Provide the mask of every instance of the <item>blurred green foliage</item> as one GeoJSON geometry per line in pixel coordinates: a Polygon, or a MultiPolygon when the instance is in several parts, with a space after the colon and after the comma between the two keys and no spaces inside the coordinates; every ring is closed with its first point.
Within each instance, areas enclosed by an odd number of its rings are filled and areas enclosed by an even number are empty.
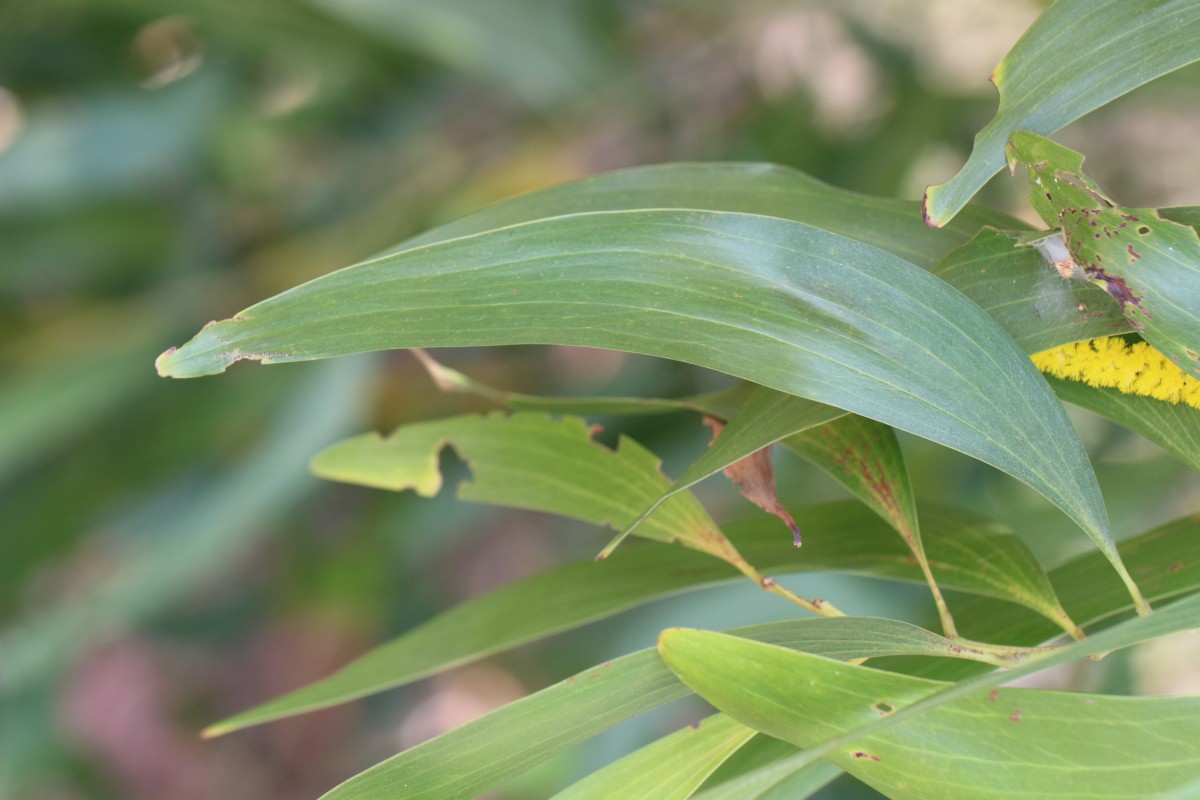
{"type": "MultiPolygon", "coordinates": [[[[353,655],[467,596],[599,547],[606,532],[523,514],[319,484],[303,468],[309,456],[347,432],[479,408],[473,399],[437,394],[408,356],[235,371],[223,381],[176,383],[154,377],[153,356],[213,317],[382,249],[417,231],[508,195],[606,169],[667,160],[750,160],[786,163],[846,189],[913,197],[949,156],[951,170],[995,105],[985,83],[968,92],[935,80],[916,35],[888,33],[871,4],[626,2],[525,0],[339,0],[153,3],[148,0],[10,0],[0,7],[0,677],[0,797],[308,797],[441,727],[602,659],[648,645],[663,624],[732,625],[791,614],[746,588],[655,606],[634,620],[615,619],[380,699],[200,745],[193,735],[204,724],[326,673],[353,655]],[[445,702],[455,692],[472,698],[465,710],[445,702]]],[[[454,352],[448,360],[485,382],[530,392],[677,396],[723,385],[716,376],[677,364],[561,348],[454,352]]],[[[1048,562],[1080,543],[1054,509],[1015,482],[907,436],[904,443],[919,494],[988,511],[1015,523],[1048,562]]],[[[1156,449],[1089,416],[1078,416],[1118,530],[1126,535],[1188,510],[1189,477],[1156,449]],[[1149,487],[1168,487],[1165,505],[1146,510],[1138,497],[1149,487]]],[[[524,777],[505,797],[539,796],[665,730],[687,710],[632,722],[524,777]]],[[[694,420],[675,417],[625,421],[623,429],[663,455],[670,475],[706,442],[694,420]]],[[[930,613],[920,591],[831,576],[818,593],[848,595],[847,610],[905,606],[913,619],[930,613]]],[[[794,504],[837,496],[830,481],[789,462],[779,466],[785,500],[794,504]]],[[[720,486],[704,496],[727,518],[745,507],[720,486]]],[[[1019,190],[1000,184],[981,198],[1004,204],[1019,190]]],[[[872,796],[838,781],[822,797],[872,796]]],[[[1015,9],[1017,34],[1038,9],[1015,9]]],[[[1013,39],[994,42],[997,59],[1013,39]]]]}

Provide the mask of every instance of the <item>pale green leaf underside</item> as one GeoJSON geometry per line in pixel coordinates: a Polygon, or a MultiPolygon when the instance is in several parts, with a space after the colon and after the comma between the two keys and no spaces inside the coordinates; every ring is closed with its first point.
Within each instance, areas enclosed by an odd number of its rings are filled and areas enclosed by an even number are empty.
{"type": "MultiPolygon", "coordinates": [[[[1012,798],[1013,777],[1020,774],[1023,796],[1041,798],[1082,797],[1142,798],[1187,783],[1200,769],[1200,698],[1115,697],[1011,688],[978,689],[935,704],[890,727],[826,750],[827,758],[894,800],[956,800],[960,798],[1012,798]]],[[[686,683],[717,707],[747,725],[805,748],[814,747],[952,689],[950,684],[840,663],[814,655],[704,631],[673,630],[662,633],[659,650],[666,662],[686,683]]],[[[1192,598],[1167,611],[1182,628],[1200,624],[1200,598],[1192,598]]],[[[988,677],[988,687],[1005,680],[1004,674],[988,677]]]]}
{"type": "MultiPolygon", "coordinates": [[[[437,457],[444,447],[451,446],[471,468],[473,478],[457,487],[462,500],[553,513],[619,529],[627,525],[649,501],[661,495],[670,482],[661,472],[658,458],[628,437],[622,437],[615,451],[593,440],[590,426],[580,417],[553,418],[543,413],[522,412],[511,415],[495,411],[487,415],[456,416],[402,426],[386,438],[371,433],[342,441],[319,453],[312,461],[312,472],[327,479],[398,491],[412,489],[427,497],[436,494],[443,482],[437,457]]],[[[662,505],[646,523],[642,535],[666,542],[676,541],[744,567],[742,559],[698,501],[692,495],[681,495],[662,505]]]]}
{"type": "Polygon", "coordinates": [[[163,374],[191,376],[218,372],[243,357],[272,362],[323,358],[360,351],[404,347],[537,343],[583,345],[643,353],[697,364],[866,416],[947,445],[1007,471],[1042,492],[1078,522],[1105,552],[1112,553],[1106,514],[1087,458],[1059,403],[1012,340],[973,303],[925,271],[870,246],[791,221],[750,215],[678,211],[593,213],[545,220],[407,251],[336,272],[265,301],[224,322],[209,325],[188,344],[159,358],[163,374]]]}
{"type": "Polygon", "coordinates": [[[1004,148],[1013,132],[1021,129],[1048,135],[1094,109],[1155,78],[1200,59],[1200,5],[1192,0],[1058,0],[1032,25],[994,70],[992,78],[1001,96],[997,116],[978,133],[969,160],[950,181],[927,189],[924,212],[930,225],[946,225],[1004,163],[1004,148]]]}

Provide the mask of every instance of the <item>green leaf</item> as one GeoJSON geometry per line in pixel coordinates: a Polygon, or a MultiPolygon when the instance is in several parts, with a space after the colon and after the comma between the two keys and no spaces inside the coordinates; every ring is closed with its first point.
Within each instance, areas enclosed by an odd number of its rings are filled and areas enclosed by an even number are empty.
{"type": "MultiPolygon", "coordinates": [[[[472,797],[507,777],[517,774],[622,721],[691,693],[664,665],[652,648],[599,665],[504,707],[372,767],[326,793],[325,800],[359,800],[394,797],[401,791],[406,800],[449,800],[472,797]]],[[[743,628],[739,634],[787,646],[800,646],[829,657],[846,659],[888,654],[921,654],[954,657],[957,647],[941,637],[911,625],[894,620],[843,617],[795,620],[743,628]]]]}
{"type": "Polygon", "coordinates": [[[1108,521],[1089,462],[1058,401],[1011,339],[973,303],[923,270],[869,246],[791,221],[749,215],[670,211],[644,211],[577,215],[526,224],[399,253],[336,272],[263,302],[227,321],[211,324],[186,345],[159,358],[160,372],[181,377],[219,372],[238,359],[257,359],[268,363],[329,357],[357,351],[403,347],[533,343],[574,344],[639,352],[694,363],[872,418],[962,451],[1014,475],[1047,496],[1077,521],[1122,572],[1109,535],[1108,521]]]}
{"type": "Polygon", "coordinates": [[[1009,334],[1026,353],[1031,354],[1076,341],[1118,334],[1133,330],[1118,306],[1104,290],[1087,283],[1062,279],[1035,248],[1021,245],[1021,233],[984,228],[968,243],[947,256],[933,272],[975,302],[1009,334]]]}
{"type": "MultiPolygon", "coordinates": [[[[1162,218],[1156,209],[1120,207],[1112,202],[1084,175],[1082,155],[1035,134],[1017,130],[1013,135],[1008,148],[1010,166],[1022,162],[1028,169],[1033,207],[1049,226],[1061,228],[1072,273],[1105,289],[1120,305],[1128,321],[1144,339],[1192,377],[1200,377],[1200,236],[1194,228],[1162,218]]],[[[1200,19],[1200,6],[1194,6],[1200,19]]]]}
{"type": "MultiPolygon", "coordinates": [[[[591,561],[571,564],[513,583],[452,608],[394,640],[373,649],[331,675],[209,727],[203,734],[212,736],[330,706],[406,684],[437,672],[617,613],[664,596],[731,579],[736,575],[728,565],[698,553],[644,544],[618,551],[612,558],[598,564],[591,561]]],[[[856,502],[845,501],[796,510],[794,515],[809,533],[808,545],[798,551],[780,531],[777,520],[765,515],[726,528],[739,550],[764,568],[783,572],[840,571],[921,583],[923,576],[894,532],[875,515],[856,502]]],[[[1021,540],[999,527],[960,511],[928,507],[923,512],[926,548],[944,586],[1024,604],[1058,622],[1065,616],[1045,575],[1021,540]]]]}
{"type": "MultiPolygon", "coordinates": [[[[1200,513],[1177,519],[1121,543],[1122,557],[1153,602],[1165,602],[1200,590],[1200,513]]],[[[1087,628],[1106,623],[1129,610],[1128,596],[1107,567],[1107,563],[1099,552],[1088,552],[1052,570],[1049,576],[1069,614],[1087,628]]],[[[958,619],[967,636],[986,636],[989,640],[1025,645],[1039,644],[1054,636],[1057,630],[1044,618],[989,598],[963,598],[958,607],[958,619]]],[[[956,680],[979,672],[977,663],[904,659],[899,663],[889,664],[888,669],[946,680],[956,680]]]]}
{"type": "MultiPolygon", "coordinates": [[[[780,759],[722,783],[703,789],[693,796],[698,800],[802,800],[811,796],[842,774],[842,770],[834,764],[824,761],[795,765],[796,755],[780,759]]],[[[777,741],[760,734],[758,739],[777,741]]]]}
{"type": "Polygon", "coordinates": [[[1024,785],[1042,797],[1078,796],[1139,798],[1184,784],[1200,770],[1200,698],[1127,698],[996,687],[1023,674],[1200,625],[1200,596],[1178,601],[1149,617],[1137,618],[1012,671],[995,673],[955,685],[839,663],[822,657],[717,633],[676,629],[660,635],[659,653],[675,673],[714,706],[749,726],[802,747],[810,760],[825,756],[856,777],[895,799],[1010,798],[1012,774],[1020,774],[1024,785]]]}
{"type": "Polygon", "coordinates": [[[994,70],[991,77],[1001,97],[997,115],[977,134],[969,160],[950,181],[927,189],[923,214],[930,225],[939,227],[948,223],[1004,163],[1004,148],[1013,132],[1022,129],[1048,135],[1094,109],[1155,78],[1200,59],[1200,6],[1190,0],[1058,0],[1040,16],[994,70]]]}
{"type": "Polygon", "coordinates": [[[1060,399],[1091,411],[1134,431],[1160,446],[1195,470],[1200,471],[1200,410],[1184,404],[1175,404],[1144,396],[1124,393],[1116,389],[1091,386],[1080,381],[1061,379],[1046,374],[1045,378],[1060,399]]]}
{"type": "MultiPolygon", "coordinates": [[[[387,438],[371,433],[334,444],[312,459],[312,472],[327,479],[399,491],[411,488],[428,498],[440,491],[442,478],[437,459],[443,447],[450,446],[470,465],[474,479],[458,486],[458,497],[473,502],[543,511],[620,529],[669,484],[656,457],[628,437],[621,437],[616,451],[592,440],[593,430],[580,417],[555,418],[531,411],[509,415],[496,411],[485,416],[469,415],[439,419],[400,427],[387,438]]],[[[641,535],[665,542],[677,542],[731,563],[754,580],[760,579],[693,496],[676,496],[648,520],[641,535]]]]}
{"type": "Polygon", "coordinates": [[[689,726],[644,747],[591,774],[554,796],[554,800],[607,800],[616,796],[633,800],[686,800],[722,762],[758,733],[726,716],[718,714],[703,720],[694,728],[689,726]]]}
{"type": "Polygon", "coordinates": [[[592,212],[674,208],[749,213],[788,219],[858,239],[892,253],[916,265],[931,269],[946,253],[968,240],[983,225],[1014,229],[1028,227],[1011,216],[977,206],[967,206],[960,217],[941,231],[931,231],[921,223],[921,203],[863,195],[830,186],[794,169],[771,164],[706,163],[677,163],[617,171],[527,194],[490,207],[410,239],[387,252],[392,253],[545,218],[592,212]]]}
{"type": "MultiPolygon", "coordinates": [[[[903,455],[893,430],[886,425],[851,413],[815,429],[795,434],[785,440],[785,446],[824,470],[891,525],[901,537],[919,566],[932,594],[945,636],[957,636],[956,626],[933,573],[922,543],[915,500],[903,455]]],[[[1080,633],[1063,613],[1055,616],[1074,636],[1080,633]]],[[[1053,598],[1053,591],[1046,583],[1036,595],[1053,598]]],[[[1031,575],[1037,576],[1041,570],[1036,568],[1031,575]]]]}

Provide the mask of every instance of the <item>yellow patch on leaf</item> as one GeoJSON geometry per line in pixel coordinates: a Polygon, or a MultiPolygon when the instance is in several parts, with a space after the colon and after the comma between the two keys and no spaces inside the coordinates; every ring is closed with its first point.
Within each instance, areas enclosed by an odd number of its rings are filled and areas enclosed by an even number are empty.
{"type": "Polygon", "coordinates": [[[1200,409],[1200,381],[1190,376],[1145,342],[1131,344],[1118,337],[1108,337],[1073,343],[1036,354],[1031,358],[1040,371],[1060,378],[1084,382],[1092,386],[1117,389],[1124,393],[1145,396],[1172,403],[1182,403],[1200,409]]]}

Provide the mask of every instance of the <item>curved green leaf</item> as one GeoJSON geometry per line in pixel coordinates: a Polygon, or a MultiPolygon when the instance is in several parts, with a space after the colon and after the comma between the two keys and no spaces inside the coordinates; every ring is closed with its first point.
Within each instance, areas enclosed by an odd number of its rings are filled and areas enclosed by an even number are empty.
{"type": "Polygon", "coordinates": [[[1027,227],[1011,216],[978,206],[969,206],[942,231],[931,231],[921,223],[921,203],[865,195],[833,187],[794,169],[771,164],[753,163],[678,163],[621,170],[519,196],[421,234],[389,250],[388,254],[549,217],[592,212],[674,208],[759,214],[797,221],[871,244],[928,270],[947,253],[967,240],[983,225],[1017,229],[1027,227]]]}
{"type": "MultiPolygon", "coordinates": [[[[995,687],[1021,672],[1043,668],[1054,656],[1028,667],[955,685],[840,663],[815,655],[710,632],[676,629],[660,635],[659,651],[666,663],[685,682],[716,707],[749,726],[807,749],[806,757],[825,756],[856,777],[896,800],[956,800],[963,797],[1010,798],[1012,774],[1020,773],[1025,796],[1048,797],[1076,796],[1140,798],[1185,784],[1200,770],[1200,698],[1129,698],[995,687]],[[881,720],[894,721],[885,731],[881,720]]],[[[1138,619],[1096,637],[1126,645],[1146,640],[1148,634],[1200,625],[1199,597],[1181,601],[1153,616],[1170,620],[1138,619]]],[[[1063,648],[1077,659],[1096,646],[1063,648]]]]}
{"type": "MultiPolygon", "coordinates": [[[[331,790],[322,800],[361,800],[396,797],[399,793],[408,800],[452,800],[473,797],[505,778],[515,775],[622,721],[691,693],[666,667],[652,648],[599,665],[504,707],[372,767],[331,790]]],[[[895,620],[844,617],[795,620],[743,628],[740,635],[788,646],[800,646],[831,658],[847,659],[886,654],[921,654],[955,657],[956,645],[925,630],[895,620]]]]}
{"type": "Polygon", "coordinates": [[[1025,164],[1031,185],[1031,204],[1048,225],[1061,227],[1066,252],[1070,256],[1063,270],[1104,288],[1119,304],[1129,322],[1144,339],[1192,377],[1200,377],[1200,236],[1194,228],[1161,217],[1156,209],[1118,207],[1083,173],[1083,156],[1045,138],[1022,130],[1014,133],[1008,147],[1010,165],[1025,164]]]}
{"type": "Polygon", "coordinates": [[[695,727],[686,727],[637,750],[593,773],[554,796],[554,800],[606,800],[617,797],[633,800],[686,800],[726,759],[758,733],[720,713],[704,719],[695,727]]]}
{"type": "Polygon", "coordinates": [[[1029,28],[990,76],[1001,96],[997,114],[977,135],[969,160],[950,181],[926,189],[924,216],[932,227],[946,225],[1004,163],[1004,148],[1013,132],[1022,129],[1048,135],[1094,109],[1155,78],[1200,59],[1200,6],[1192,0],[1058,0],[1029,28]]]}
{"type": "MultiPolygon", "coordinates": [[[[335,705],[409,683],[449,668],[620,612],[660,597],[732,579],[736,575],[728,565],[701,554],[646,544],[622,550],[600,564],[591,561],[567,565],[508,585],[452,608],[405,634],[366,653],[333,674],[206,728],[205,736],[217,736],[246,727],[335,705]]],[[[856,502],[846,501],[794,510],[794,515],[809,533],[808,545],[796,551],[773,518],[765,515],[726,527],[738,549],[763,568],[783,572],[838,571],[921,583],[922,575],[902,543],[881,519],[856,502]]],[[[1019,538],[960,510],[926,507],[923,512],[926,548],[944,586],[1021,603],[1056,621],[1065,616],[1044,573],[1019,538]]]]}
{"type": "Polygon", "coordinates": [[[795,222],[758,216],[671,211],[643,211],[579,215],[526,224],[404,252],[336,272],[265,301],[224,322],[210,324],[188,344],[159,358],[161,373],[182,377],[220,372],[236,360],[292,361],[396,347],[534,343],[574,344],[638,352],[699,364],[890,424],[974,456],[1027,482],[1066,511],[1121,568],[1109,535],[1107,518],[1089,462],[1061,407],[1030,362],[991,319],[966,298],[926,272],[877,249],[795,222]]]}
{"type": "Polygon", "coordinates": [[[1195,470],[1200,471],[1200,410],[1184,404],[1174,404],[1148,397],[1124,393],[1116,389],[1091,386],[1079,381],[1061,379],[1046,374],[1046,380],[1060,399],[1091,411],[1136,432],[1160,446],[1195,470]]]}

